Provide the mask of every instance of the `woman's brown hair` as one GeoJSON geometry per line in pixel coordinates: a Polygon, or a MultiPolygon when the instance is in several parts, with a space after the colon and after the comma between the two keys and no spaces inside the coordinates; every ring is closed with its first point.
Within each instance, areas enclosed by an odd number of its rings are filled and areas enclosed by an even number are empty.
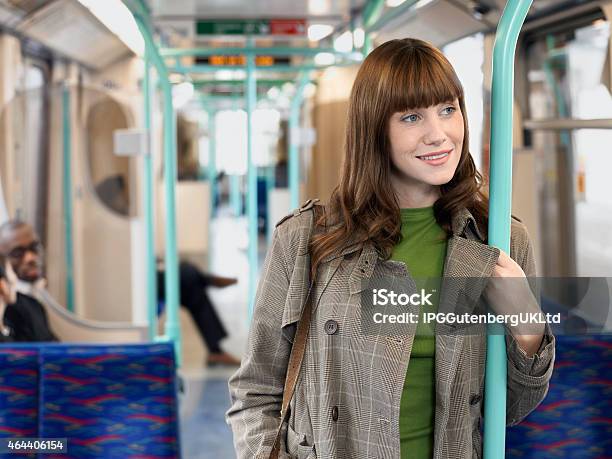
{"type": "Polygon", "coordinates": [[[311,241],[311,273],[313,280],[321,260],[355,243],[370,241],[384,259],[390,258],[393,246],[401,240],[401,224],[399,204],[391,184],[390,174],[392,165],[388,132],[388,121],[394,113],[416,108],[423,108],[458,99],[464,122],[464,137],[461,155],[456,171],[450,182],[440,186],[441,197],[434,203],[434,214],[438,223],[450,236],[452,215],[466,207],[474,216],[481,230],[486,234],[488,207],[488,199],[482,188],[483,178],[477,170],[469,150],[469,137],[463,89],[453,68],[442,52],[425,41],[407,38],[388,41],[372,51],[361,65],[350,95],[344,150],[344,160],[339,184],[335,187],[324,212],[320,212],[316,219],[316,226],[325,228],[316,232],[311,241]]]}

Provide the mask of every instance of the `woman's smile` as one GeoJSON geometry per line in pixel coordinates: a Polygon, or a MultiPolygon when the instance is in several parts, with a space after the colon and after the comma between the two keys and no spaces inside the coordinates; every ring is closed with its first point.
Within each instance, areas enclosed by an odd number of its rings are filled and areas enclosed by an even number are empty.
{"type": "Polygon", "coordinates": [[[420,160],[432,166],[439,166],[447,162],[453,150],[452,148],[448,150],[443,150],[436,152],[428,153],[416,156],[420,160]]]}

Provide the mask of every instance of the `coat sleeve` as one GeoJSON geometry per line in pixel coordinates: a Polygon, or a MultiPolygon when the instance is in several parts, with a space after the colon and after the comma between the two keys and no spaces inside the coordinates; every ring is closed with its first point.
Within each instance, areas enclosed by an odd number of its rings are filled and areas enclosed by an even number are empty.
{"type": "Polygon", "coordinates": [[[229,380],[229,387],[231,406],[226,415],[226,420],[233,430],[235,451],[238,459],[268,458],[280,421],[280,413],[286,372],[291,348],[291,344],[282,332],[282,318],[291,276],[290,265],[287,261],[286,237],[283,225],[275,229],[271,245],[266,257],[257,288],[253,315],[249,333],[246,353],[238,370],[229,380]]]}
{"type": "MultiPolygon", "coordinates": [[[[546,324],[542,341],[540,347],[531,358],[521,349],[516,339],[509,333],[505,334],[508,361],[507,364],[507,395],[506,424],[510,426],[518,424],[542,402],[548,392],[549,382],[553,371],[555,356],[555,338],[549,325],[546,324]]],[[[512,224],[511,256],[521,267],[528,278],[536,278],[536,269],[533,248],[525,226],[521,223],[512,224]]]]}

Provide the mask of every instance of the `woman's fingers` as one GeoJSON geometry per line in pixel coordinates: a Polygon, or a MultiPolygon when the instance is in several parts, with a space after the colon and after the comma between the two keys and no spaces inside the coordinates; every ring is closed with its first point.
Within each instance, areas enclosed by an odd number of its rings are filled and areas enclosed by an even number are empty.
{"type": "Polygon", "coordinates": [[[495,266],[493,276],[496,277],[525,277],[524,271],[522,269],[506,252],[500,249],[500,255],[495,266]]]}

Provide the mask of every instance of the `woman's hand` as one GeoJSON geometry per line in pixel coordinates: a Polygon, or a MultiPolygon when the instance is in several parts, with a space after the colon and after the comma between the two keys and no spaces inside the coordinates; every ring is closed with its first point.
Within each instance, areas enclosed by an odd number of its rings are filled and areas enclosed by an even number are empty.
{"type": "MultiPolygon", "coordinates": [[[[520,266],[504,251],[500,249],[500,255],[491,277],[484,292],[485,298],[488,304],[494,313],[502,315],[518,315],[522,313],[540,313],[541,310],[537,301],[532,292],[524,272],[520,266]]],[[[518,342],[520,347],[525,351],[528,356],[532,356],[538,349],[542,340],[545,324],[530,322],[508,327],[518,342]]]]}

